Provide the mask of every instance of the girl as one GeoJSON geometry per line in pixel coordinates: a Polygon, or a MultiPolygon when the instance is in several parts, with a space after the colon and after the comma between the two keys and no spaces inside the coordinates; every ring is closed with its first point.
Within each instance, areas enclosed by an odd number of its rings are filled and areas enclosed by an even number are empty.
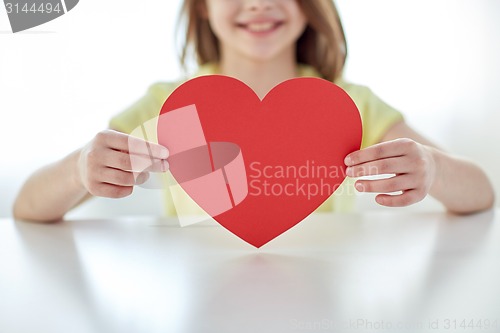
{"type": "MultiPolygon", "coordinates": [[[[262,98],[277,84],[292,77],[313,76],[333,81],[347,92],[358,106],[363,122],[363,136],[362,149],[346,156],[347,175],[353,177],[380,174],[394,174],[392,178],[373,180],[359,180],[354,183],[358,191],[381,193],[374,198],[379,204],[390,207],[406,206],[416,203],[429,194],[441,201],[448,211],[456,213],[471,213],[492,207],[494,200],[493,189],[485,173],[475,164],[442,151],[407,125],[400,113],[383,102],[367,88],[345,82],[341,77],[347,54],[346,41],[338,13],[332,0],[184,0],[182,16],[187,22],[186,37],[181,59],[185,65],[192,50],[200,67],[196,75],[221,74],[235,77],[247,84],[262,98]]],[[[15,218],[45,221],[59,220],[67,212],[90,196],[118,198],[131,194],[134,186],[145,182],[149,175],[145,172],[134,175],[130,159],[143,159],[144,165],[151,164],[149,170],[161,172],[168,168],[168,149],[152,143],[150,153],[140,138],[132,138],[127,134],[142,123],[158,115],[161,105],[179,83],[160,83],[152,85],[144,97],[131,107],[111,120],[110,129],[100,132],[85,146],[59,161],[40,170],[29,178],[19,193],[14,206],[15,218]]],[[[335,209],[332,205],[325,204],[322,208],[335,209]]]]}

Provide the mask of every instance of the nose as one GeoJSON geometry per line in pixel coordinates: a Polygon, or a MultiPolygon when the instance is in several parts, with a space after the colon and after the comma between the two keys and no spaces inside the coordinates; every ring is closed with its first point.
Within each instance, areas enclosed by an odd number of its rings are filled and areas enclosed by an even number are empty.
{"type": "Polygon", "coordinates": [[[274,0],[245,0],[245,5],[246,9],[253,11],[267,10],[271,8],[274,3],[274,0]]]}

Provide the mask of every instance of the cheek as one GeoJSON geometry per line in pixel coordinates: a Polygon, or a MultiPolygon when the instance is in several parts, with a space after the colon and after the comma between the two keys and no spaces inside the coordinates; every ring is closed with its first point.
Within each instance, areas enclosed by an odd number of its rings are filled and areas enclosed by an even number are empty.
{"type": "Polygon", "coordinates": [[[298,35],[297,38],[300,37],[300,36],[305,29],[307,25],[307,19],[303,13],[301,8],[297,5],[297,7],[291,8],[289,10],[289,17],[291,18],[292,24],[292,28],[294,32],[294,33],[298,35]]]}
{"type": "Polygon", "coordinates": [[[297,38],[301,36],[305,29],[307,25],[307,22],[305,18],[303,17],[301,17],[297,22],[296,26],[295,27],[297,35],[297,38]]]}
{"type": "Polygon", "coordinates": [[[234,39],[233,34],[231,28],[227,23],[222,22],[218,21],[220,22],[215,22],[211,23],[211,27],[214,34],[217,38],[220,43],[223,44],[229,44],[234,42],[234,39]]]}
{"type": "Polygon", "coordinates": [[[215,35],[220,39],[224,38],[224,36],[228,34],[233,28],[232,21],[232,15],[230,9],[221,5],[215,5],[209,7],[209,12],[208,14],[210,25],[215,35]]]}

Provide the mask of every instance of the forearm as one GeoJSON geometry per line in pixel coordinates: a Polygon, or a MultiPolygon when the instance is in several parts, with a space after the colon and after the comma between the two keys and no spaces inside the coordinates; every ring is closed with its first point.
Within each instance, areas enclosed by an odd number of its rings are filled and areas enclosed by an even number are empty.
{"type": "Polygon", "coordinates": [[[490,181],[484,172],[472,162],[456,157],[441,151],[436,148],[427,146],[431,153],[435,164],[435,178],[430,190],[430,194],[444,204],[449,212],[461,214],[471,213],[491,208],[494,203],[494,191],[490,181]]]}
{"type": "Polygon", "coordinates": [[[77,167],[78,156],[80,151],[76,151],[65,158],[57,162],[47,166],[34,173],[26,182],[21,189],[15,201],[13,210],[14,218],[21,219],[46,222],[59,220],[72,208],[84,199],[88,193],[79,180],[78,182],[77,167]]]}

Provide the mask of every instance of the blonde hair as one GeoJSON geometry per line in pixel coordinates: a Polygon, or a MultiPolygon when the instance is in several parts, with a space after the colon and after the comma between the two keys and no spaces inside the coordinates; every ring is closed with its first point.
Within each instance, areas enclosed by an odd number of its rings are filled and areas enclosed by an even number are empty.
{"type": "MultiPolygon", "coordinates": [[[[347,56],[347,45],[345,35],[338,12],[333,0],[297,0],[308,22],[307,27],[297,41],[296,54],[298,62],[309,65],[315,68],[323,78],[332,81],[341,77],[347,56]]],[[[217,63],[220,59],[219,41],[212,30],[206,17],[201,13],[205,0],[184,0],[178,22],[178,28],[185,24],[185,33],[184,38],[181,42],[181,52],[179,56],[182,65],[186,69],[188,58],[192,55],[189,53],[194,53],[198,66],[207,63],[217,63]]]]}

